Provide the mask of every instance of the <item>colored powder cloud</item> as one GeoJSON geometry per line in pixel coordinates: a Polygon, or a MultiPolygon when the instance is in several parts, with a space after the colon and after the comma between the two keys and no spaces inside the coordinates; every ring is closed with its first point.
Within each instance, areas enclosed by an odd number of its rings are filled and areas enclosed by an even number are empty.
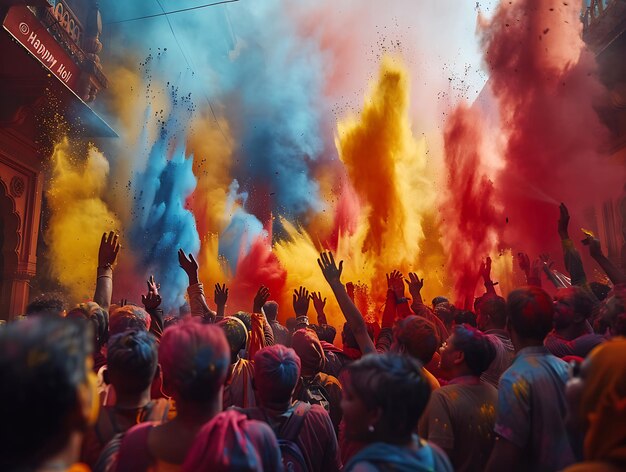
{"type": "MultiPolygon", "coordinates": [[[[168,51],[152,69],[154,77],[171,78],[173,71],[183,71],[175,81],[182,89],[191,92],[195,105],[204,107],[210,102],[220,119],[225,119],[230,127],[224,139],[233,139],[231,177],[238,180],[242,189],[251,195],[248,211],[265,224],[271,214],[283,214],[291,218],[304,218],[309,211],[321,209],[317,182],[311,176],[308,162],[317,159],[323,148],[323,140],[320,128],[324,107],[322,92],[324,66],[322,54],[316,41],[297,35],[296,26],[284,12],[284,3],[274,0],[263,2],[243,2],[227,8],[217,7],[197,10],[193,15],[173,15],[140,22],[130,27],[124,23],[114,26],[114,44],[132,44],[134,49],[147,52],[155,48],[154,38],[159,38],[158,47],[168,51]]],[[[148,8],[139,8],[131,2],[122,2],[112,6],[112,14],[121,19],[145,14],[148,8]]]]}
{"type": "Polygon", "coordinates": [[[68,138],[64,138],[54,146],[49,184],[45,192],[48,206],[51,215],[48,226],[43,232],[48,247],[47,256],[52,276],[65,287],[74,301],[91,299],[95,285],[98,250],[102,233],[121,228],[116,216],[109,208],[104,198],[109,167],[106,157],[92,145],[88,146],[86,156],[76,155],[78,146],[73,146],[68,138]]]}
{"type": "MultiPolygon", "coordinates": [[[[594,106],[603,90],[597,76],[595,59],[581,39],[580,5],[575,2],[563,2],[552,0],[517,0],[500,3],[491,22],[484,22],[480,32],[492,90],[499,110],[501,127],[507,141],[502,151],[505,166],[495,182],[497,197],[509,222],[500,240],[515,251],[524,250],[534,255],[549,250],[554,254],[560,252],[556,230],[559,201],[568,204],[572,215],[571,233],[573,237],[584,213],[589,207],[618,193],[623,181],[623,171],[609,164],[601,149],[608,139],[607,130],[600,121],[594,106]]],[[[485,135],[493,134],[493,130],[485,129],[485,135]]],[[[583,225],[593,223],[586,219],[583,225]]]]}
{"type": "Polygon", "coordinates": [[[496,204],[493,183],[487,178],[483,164],[483,127],[481,114],[475,109],[459,106],[450,117],[445,132],[445,161],[448,172],[447,191],[442,203],[443,232],[446,236],[442,239],[448,258],[448,271],[454,281],[454,295],[457,306],[472,310],[474,293],[478,282],[478,270],[481,259],[494,253],[498,242],[498,235],[503,228],[504,218],[496,204]]]}
{"type": "Polygon", "coordinates": [[[185,273],[179,268],[177,252],[180,247],[187,253],[199,254],[200,242],[193,214],[184,205],[196,186],[196,179],[192,172],[193,156],[186,158],[185,153],[184,140],[180,139],[191,112],[191,106],[187,97],[179,97],[173,88],[172,93],[173,108],[167,119],[163,121],[159,137],[149,148],[145,169],[137,173],[133,180],[133,219],[129,232],[131,247],[136,259],[139,273],[145,278],[152,273],[161,281],[163,304],[166,309],[176,308],[184,304],[184,296],[188,282],[185,273]]]}

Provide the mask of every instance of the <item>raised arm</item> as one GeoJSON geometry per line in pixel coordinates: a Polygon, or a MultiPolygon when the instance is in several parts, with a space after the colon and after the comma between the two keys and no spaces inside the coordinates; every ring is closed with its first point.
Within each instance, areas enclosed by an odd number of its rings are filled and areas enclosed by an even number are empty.
{"type": "Polygon", "coordinates": [[[216,313],[211,310],[208,306],[202,285],[199,281],[198,276],[198,264],[194,257],[191,253],[187,256],[183,250],[179,249],[178,253],[179,265],[184,270],[188,277],[189,283],[188,288],[188,292],[191,316],[200,316],[210,321],[215,321],[216,313]]]}
{"type": "Polygon", "coordinates": [[[261,316],[264,340],[263,346],[267,346],[274,345],[275,341],[274,340],[273,331],[262,309],[264,305],[268,300],[270,296],[270,292],[268,288],[264,286],[261,286],[255,295],[253,302],[253,312],[261,316]]]}
{"type": "Polygon", "coordinates": [[[366,325],[362,315],[349,296],[345,288],[340,279],[343,268],[343,261],[339,261],[339,266],[336,265],[333,254],[329,251],[320,253],[320,258],[317,260],[321,270],[332,291],[349,326],[353,333],[362,353],[365,354],[376,352],[374,344],[367,332],[366,325]]]}
{"type": "Polygon", "coordinates": [[[586,284],[587,282],[586,276],[580,255],[575,247],[573,241],[569,238],[568,228],[570,217],[568,210],[564,203],[561,203],[560,208],[560,215],[558,223],[558,232],[561,239],[564,255],[564,262],[571,279],[571,284],[580,286],[586,284]]]}
{"type": "Polygon", "coordinates": [[[214,301],[217,309],[216,322],[222,320],[225,315],[225,307],[228,299],[228,295],[229,291],[225,284],[220,285],[219,283],[215,285],[214,296],[214,301]]]}
{"type": "Polygon", "coordinates": [[[405,318],[412,314],[411,310],[409,306],[408,300],[405,296],[405,285],[404,278],[401,272],[395,269],[391,274],[387,274],[387,289],[392,291],[395,297],[396,311],[397,315],[401,318],[405,318]]]}
{"type": "Polygon", "coordinates": [[[519,252],[518,255],[518,264],[520,268],[525,274],[526,280],[527,285],[532,286],[536,286],[541,287],[542,285],[540,273],[542,265],[541,261],[538,259],[531,264],[529,256],[523,252],[519,252]]]}
{"type": "Polygon", "coordinates": [[[603,254],[600,241],[599,239],[588,236],[584,243],[589,246],[589,251],[591,256],[600,266],[614,285],[622,284],[626,283],[626,277],[624,273],[603,254]]]}
{"type": "Polygon", "coordinates": [[[492,260],[488,255],[483,263],[482,261],[479,271],[479,274],[483,279],[484,284],[486,292],[486,294],[497,295],[495,289],[495,285],[497,285],[497,282],[493,282],[491,278],[491,272],[492,260]]]}
{"type": "Polygon", "coordinates": [[[300,286],[298,290],[294,290],[294,293],[292,299],[292,303],[294,311],[296,317],[306,316],[307,315],[310,302],[310,295],[308,290],[304,287],[300,286]]]}
{"type": "Polygon", "coordinates": [[[321,292],[312,292],[310,297],[313,303],[313,305],[317,315],[317,324],[320,326],[327,325],[327,319],[324,310],[326,303],[327,299],[325,298],[322,299],[321,292]]]}
{"type": "Polygon", "coordinates": [[[94,300],[107,314],[111,304],[112,290],[112,278],[113,272],[112,267],[115,262],[120,249],[119,236],[112,231],[102,235],[98,256],[97,278],[94,296],[94,300]]]}
{"type": "Polygon", "coordinates": [[[409,279],[404,279],[407,285],[412,298],[412,307],[413,311],[417,313],[420,305],[423,305],[423,301],[421,295],[421,290],[424,284],[424,278],[420,279],[415,272],[409,272],[409,279]]]}
{"type": "Polygon", "coordinates": [[[146,311],[151,317],[150,331],[157,339],[161,338],[163,331],[163,311],[160,307],[162,300],[159,291],[160,285],[156,283],[153,275],[151,275],[147,281],[148,293],[141,296],[142,302],[146,311]]]}

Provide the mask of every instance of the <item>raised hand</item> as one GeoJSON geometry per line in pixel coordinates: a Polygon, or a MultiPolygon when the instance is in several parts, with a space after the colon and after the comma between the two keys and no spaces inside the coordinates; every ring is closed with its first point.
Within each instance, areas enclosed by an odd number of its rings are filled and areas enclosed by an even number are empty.
{"type": "Polygon", "coordinates": [[[424,283],[424,279],[419,278],[416,273],[409,272],[409,279],[404,279],[407,285],[410,293],[414,301],[417,300],[421,300],[421,296],[420,292],[423,287],[424,283]]]}
{"type": "Polygon", "coordinates": [[[599,239],[589,236],[585,240],[587,245],[588,244],[591,257],[597,260],[598,259],[604,256],[602,252],[601,243],[599,239]]]}
{"type": "Polygon", "coordinates": [[[310,295],[308,290],[304,287],[300,286],[298,290],[294,290],[293,299],[293,308],[296,316],[306,316],[308,311],[310,300],[310,295]]]}
{"type": "Polygon", "coordinates": [[[560,212],[560,216],[558,222],[558,232],[561,239],[569,239],[568,228],[570,217],[568,210],[564,203],[561,203],[559,208],[560,212]]]}
{"type": "Polygon", "coordinates": [[[147,311],[153,310],[159,307],[162,301],[161,296],[157,293],[152,292],[148,292],[148,294],[141,296],[142,303],[147,311]]]}
{"type": "Polygon", "coordinates": [[[531,266],[529,257],[526,253],[520,252],[518,254],[518,264],[520,268],[525,274],[528,277],[530,274],[531,266]]]}
{"type": "Polygon", "coordinates": [[[343,268],[343,261],[340,261],[338,267],[335,261],[332,252],[328,251],[321,253],[317,261],[324,276],[330,286],[342,284],[341,283],[340,279],[343,268]]]}
{"type": "Polygon", "coordinates": [[[219,283],[215,284],[214,297],[214,301],[217,306],[225,306],[227,302],[229,290],[224,283],[221,287],[219,283]]]}
{"type": "Polygon", "coordinates": [[[324,311],[325,306],[327,299],[325,298],[322,299],[321,292],[312,292],[310,296],[313,303],[314,308],[318,314],[324,311]]]}
{"type": "Polygon", "coordinates": [[[387,283],[388,289],[392,290],[397,300],[403,298],[405,289],[404,282],[404,278],[401,272],[397,270],[393,270],[390,274],[386,274],[387,279],[387,283]]]}
{"type": "Polygon", "coordinates": [[[179,249],[178,254],[178,258],[180,267],[185,271],[189,279],[189,285],[193,285],[198,283],[198,270],[199,266],[192,253],[190,253],[188,257],[182,249],[179,249]]]}
{"type": "Polygon", "coordinates": [[[156,283],[153,275],[151,275],[147,281],[148,293],[153,293],[158,295],[159,294],[160,284],[156,283]]]}
{"type": "Polygon", "coordinates": [[[262,285],[258,290],[254,298],[253,305],[253,313],[262,313],[261,309],[265,303],[266,303],[270,296],[270,292],[268,288],[262,285]]]}
{"type": "Polygon", "coordinates": [[[490,257],[488,255],[484,262],[482,262],[479,270],[479,274],[483,279],[486,283],[491,281],[491,275],[490,277],[491,271],[492,261],[490,257]]]}
{"type": "Polygon", "coordinates": [[[111,267],[115,262],[120,248],[119,239],[119,235],[111,231],[107,234],[106,232],[102,236],[98,256],[98,267],[111,267]]]}

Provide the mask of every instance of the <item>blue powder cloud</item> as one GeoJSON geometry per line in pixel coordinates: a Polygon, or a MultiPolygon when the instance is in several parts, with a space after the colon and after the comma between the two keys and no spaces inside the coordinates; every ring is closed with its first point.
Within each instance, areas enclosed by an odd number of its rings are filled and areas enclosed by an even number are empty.
{"type": "Polygon", "coordinates": [[[234,273],[241,254],[247,254],[252,244],[257,237],[266,233],[261,222],[253,215],[249,214],[245,209],[245,204],[249,195],[245,192],[239,192],[239,183],[235,180],[230,184],[226,212],[230,217],[230,222],[224,231],[220,234],[218,251],[220,256],[226,258],[232,273],[234,273]]]}
{"type": "MultiPolygon", "coordinates": [[[[251,211],[258,212],[259,200],[251,201],[247,212],[242,207],[232,211],[227,229],[220,236],[219,249],[234,270],[241,251],[245,254],[253,238],[261,232],[264,221],[270,213],[303,223],[308,214],[322,209],[318,184],[311,175],[309,164],[319,158],[324,149],[322,122],[327,110],[322,92],[325,57],[316,41],[298,35],[295,24],[284,11],[285,3],[277,0],[247,1],[143,20],[106,25],[113,21],[160,13],[162,8],[156,0],[139,2],[112,2],[103,9],[105,44],[111,61],[121,60],[131,50],[138,58],[157,53],[160,59],[151,65],[150,75],[154,83],[176,83],[183,94],[191,93],[190,99],[196,109],[212,106],[216,114],[227,118],[234,143],[233,176],[250,199],[262,198],[267,207],[254,216],[251,211]]],[[[155,162],[153,170],[149,164],[144,177],[168,186],[170,192],[179,192],[188,188],[168,184],[168,175],[176,173],[189,180],[191,163],[185,164],[182,155],[170,164],[159,163],[152,153],[165,153],[165,143],[156,143],[149,158],[155,162]]],[[[151,204],[155,213],[162,212],[174,219],[183,217],[180,208],[169,209],[169,204],[182,205],[186,196],[181,194],[151,204]]],[[[175,2],[159,0],[166,11],[193,6],[187,1],[175,2]]],[[[177,241],[182,245],[182,229],[191,230],[192,224],[186,223],[177,229],[177,237],[163,236],[164,241],[177,241]]],[[[194,252],[197,235],[189,236],[187,252],[194,252]]],[[[186,134],[185,125],[180,125],[179,138],[186,134]]],[[[143,264],[152,263],[146,254],[143,264]]],[[[161,240],[156,238],[156,246],[161,247],[161,240]]]]}
{"type": "Polygon", "coordinates": [[[160,282],[163,288],[161,292],[164,307],[168,309],[180,307],[184,302],[184,295],[188,282],[187,277],[183,270],[179,268],[177,252],[179,248],[184,248],[185,252],[197,254],[201,245],[193,214],[185,208],[185,202],[196,186],[196,180],[192,170],[193,156],[185,157],[184,143],[176,139],[185,123],[187,102],[173,95],[173,107],[156,140],[151,146],[145,146],[149,151],[146,162],[146,168],[135,175],[132,182],[133,199],[132,224],[129,232],[131,249],[140,267],[145,270],[144,276],[154,274],[160,282]]]}

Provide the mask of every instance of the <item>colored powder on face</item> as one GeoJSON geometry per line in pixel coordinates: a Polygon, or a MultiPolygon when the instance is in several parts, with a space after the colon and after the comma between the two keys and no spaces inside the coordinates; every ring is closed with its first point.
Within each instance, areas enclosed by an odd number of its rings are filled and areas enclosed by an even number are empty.
{"type": "Polygon", "coordinates": [[[64,137],[60,142],[55,145],[52,157],[52,167],[49,185],[45,192],[49,209],[51,214],[48,227],[44,231],[44,236],[49,248],[46,256],[49,260],[52,276],[64,286],[74,301],[90,299],[93,295],[99,246],[102,233],[119,229],[120,223],[104,201],[109,164],[105,156],[90,144],[85,158],[73,154],[71,141],[64,137]]]}

